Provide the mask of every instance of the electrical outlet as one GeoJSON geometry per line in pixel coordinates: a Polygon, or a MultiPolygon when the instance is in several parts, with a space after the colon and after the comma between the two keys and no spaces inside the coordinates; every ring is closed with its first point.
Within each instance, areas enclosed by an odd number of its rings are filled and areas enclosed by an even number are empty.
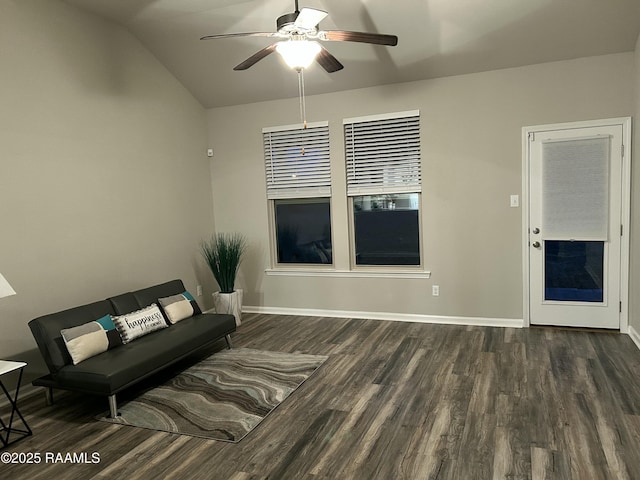
{"type": "Polygon", "coordinates": [[[439,286],[437,285],[433,285],[432,288],[432,295],[435,296],[439,296],[439,286]]]}
{"type": "Polygon", "coordinates": [[[201,285],[197,285],[197,291],[196,289],[197,295],[198,296],[202,296],[202,287],[201,285]]]}

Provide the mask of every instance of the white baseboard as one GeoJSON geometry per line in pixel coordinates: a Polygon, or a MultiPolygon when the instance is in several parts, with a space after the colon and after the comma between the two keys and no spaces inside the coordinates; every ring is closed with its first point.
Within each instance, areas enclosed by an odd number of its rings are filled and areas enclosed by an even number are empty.
{"type": "Polygon", "coordinates": [[[248,313],[304,316],[321,317],[350,318],[395,321],[419,323],[461,325],[520,328],[523,328],[523,319],[490,318],[482,317],[466,317],[444,316],[380,312],[347,311],[337,310],[307,309],[280,307],[248,306],[243,306],[243,312],[248,313]]]}
{"type": "Polygon", "coordinates": [[[640,334],[630,325],[629,324],[628,330],[628,334],[639,350],[640,348],[640,334]]]}

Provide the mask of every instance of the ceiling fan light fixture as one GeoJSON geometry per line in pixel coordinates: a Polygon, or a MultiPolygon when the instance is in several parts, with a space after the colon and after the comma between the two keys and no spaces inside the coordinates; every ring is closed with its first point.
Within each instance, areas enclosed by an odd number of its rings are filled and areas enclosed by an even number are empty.
{"type": "Polygon", "coordinates": [[[296,70],[308,68],[315,59],[321,50],[320,44],[314,41],[302,40],[297,40],[292,40],[280,42],[276,45],[276,50],[282,57],[288,66],[296,70]]]}

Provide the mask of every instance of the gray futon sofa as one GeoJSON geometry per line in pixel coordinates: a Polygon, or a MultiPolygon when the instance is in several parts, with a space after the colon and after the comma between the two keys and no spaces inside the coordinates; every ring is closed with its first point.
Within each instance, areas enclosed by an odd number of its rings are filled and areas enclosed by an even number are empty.
{"type": "Polygon", "coordinates": [[[86,359],[74,365],[60,331],[95,321],[106,315],[115,316],[127,314],[144,308],[166,297],[182,294],[186,290],[181,279],[165,283],[37,318],[29,322],[29,326],[51,373],[33,381],[33,385],[46,387],[48,404],[53,402],[52,389],[54,388],[104,396],[108,397],[111,418],[117,416],[116,394],[130,386],[199,350],[211,346],[222,338],[226,339],[228,348],[231,348],[230,334],[237,329],[234,315],[201,313],[196,303],[193,316],[135,339],[130,342],[86,359]]]}

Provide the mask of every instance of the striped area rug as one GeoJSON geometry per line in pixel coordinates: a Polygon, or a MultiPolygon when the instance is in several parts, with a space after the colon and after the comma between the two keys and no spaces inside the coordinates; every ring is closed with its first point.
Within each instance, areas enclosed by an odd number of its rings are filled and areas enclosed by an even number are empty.
{"type": "Polygon", "coordinates": [[[237,443],[254,428],[275,408],[303,383],[328,357],[324,356],[275,352],[239,348],[218,352],[182,372],[164,384],[147,391],[131,401],[122,404],[118,409],[120,416],[114,419],[105,416],[98,419],[107,422],[237,443]]]}

